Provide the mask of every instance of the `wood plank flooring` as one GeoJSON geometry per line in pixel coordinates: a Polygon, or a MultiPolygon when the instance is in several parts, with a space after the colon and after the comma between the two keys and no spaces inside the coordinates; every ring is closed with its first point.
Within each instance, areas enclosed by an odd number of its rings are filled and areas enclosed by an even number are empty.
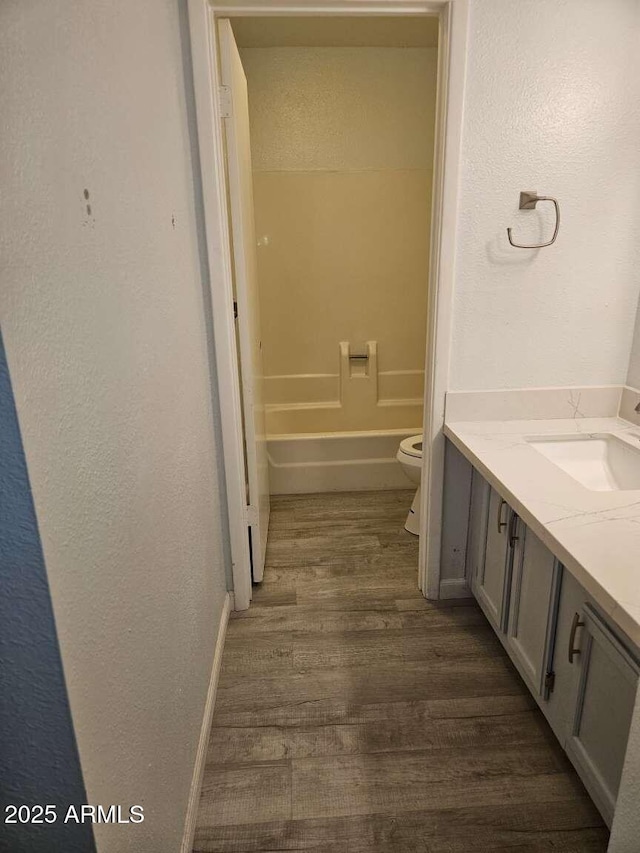
{"type": "Polygon", "coordinates": [[[410,491],[273,497],[266,573],[249,611],[231,616],[205,771],[194,849],[198,853],[257,853],[261,851],[313,851],[317,853],[542,853],[605,853],[609,834],[579,780],[478,607],[472,601],[439,606],[426,602],[417,589],[417,539],[402,529],[412,495],[410,491]]]}

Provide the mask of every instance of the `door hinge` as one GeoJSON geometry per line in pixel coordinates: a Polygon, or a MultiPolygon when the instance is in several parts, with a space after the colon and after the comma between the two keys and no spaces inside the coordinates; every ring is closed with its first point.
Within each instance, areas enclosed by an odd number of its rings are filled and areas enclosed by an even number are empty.
{"type": "Polygon", "coordinates": [[[247,520],[249,525],[252,526],[257,525],[259,520],[259,515],[258,508],[254,505],[249,504],[247,507],[247,520]]]}
{"type": "Polygon", "coordinates": [[[232,114],[232,105],[231,88],[226,85],[219,85],[219,105],[221,118],[230,118],[232,114]]]}
{"type": "Polygon", "coordinates": [[[555,671],[547,671],[545,675],[544,682],[544,687],[548,694],[553,692],[555,684],[555,671]]]}
{"type": "Polygon", "coordinates": [[[234,319],[238,319],[238,304],[237,300],[233,300],[233,313],[234,319]]]}

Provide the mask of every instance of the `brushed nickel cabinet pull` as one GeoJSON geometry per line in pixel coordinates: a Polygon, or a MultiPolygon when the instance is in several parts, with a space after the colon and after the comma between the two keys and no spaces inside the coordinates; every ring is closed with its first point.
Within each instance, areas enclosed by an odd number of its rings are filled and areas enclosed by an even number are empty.
{"type": "Polygon", "coordinates": [[[513,511],[509,523],[509,542],[511,547],[513,547],[520,537],[516,534],[518,519],[518,515],[513,511]]]}
{"type": "Polygon", "coordinates": [[[578,627],[584,627],[585,622],[580,619],[580,615],[577,611],[574,615],[571,628],[569,642],[568,659],[570,664],[572,664],[575,656],[580,654],[581,652],[580,648],[575,648],[575,638],[578,627]]]}
{"type": "Polygon", "coordinates": [[[498,506],[497,519],[497,529],[498,533],[501,533],[503,528],[507,526],[507,522],[502,520],[502,508],[507,505],[505,499],[501,499],[498,506]]]}

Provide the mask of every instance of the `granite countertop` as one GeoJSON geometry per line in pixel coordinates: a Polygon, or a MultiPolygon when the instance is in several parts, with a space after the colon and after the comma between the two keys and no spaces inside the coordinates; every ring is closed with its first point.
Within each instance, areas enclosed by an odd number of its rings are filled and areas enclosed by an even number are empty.
{"type": "Polygon", "coordinates": [[[593,491],[580,484],[530,445],[526,439],[533,436],[614,433],[633,443],[640,443],[640,428],[618,417],[574,419],[446,422],[444,431],[447,437],[514,509],[522,519],[576,578],[617,626],[640,648],[640,490],[610,491],[593,491]]]}

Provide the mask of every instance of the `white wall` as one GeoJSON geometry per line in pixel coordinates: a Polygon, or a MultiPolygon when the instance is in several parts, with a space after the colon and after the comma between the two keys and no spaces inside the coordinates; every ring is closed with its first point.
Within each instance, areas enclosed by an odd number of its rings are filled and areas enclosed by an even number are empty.
{"type": "Polygon", "coordinates": [[[625,381],[640,281],[640,4],[635,0],[473,0],[471,8],[458,240],[455,308],[450,387],[455,390],[618,383],[625,381]],[[511,224],[520,241],[533,241],[551,233],[550,212],[530,213],[517,211],[519,191],[531,189],[559,197],[563,221],[556,246],[535,252],[512,249],[507,242],[506,227],[511,224]]]}
{"type": "Polygon", "coordinates": [[[84,778],[90,803],[144,804],[147,820],[137,827],[95,827],[99,852],[174,853],[179,845],[219,619],[226,591],[219,483],[218,428],[211,402],[210,346],[205,317],[184,59],[182,5],[170,0],[110,0],[106,3],[7,1],[0,6],[0,111],[2,126],[0,255],[2,259],[0,315],[42,540],[84,778]]]}

